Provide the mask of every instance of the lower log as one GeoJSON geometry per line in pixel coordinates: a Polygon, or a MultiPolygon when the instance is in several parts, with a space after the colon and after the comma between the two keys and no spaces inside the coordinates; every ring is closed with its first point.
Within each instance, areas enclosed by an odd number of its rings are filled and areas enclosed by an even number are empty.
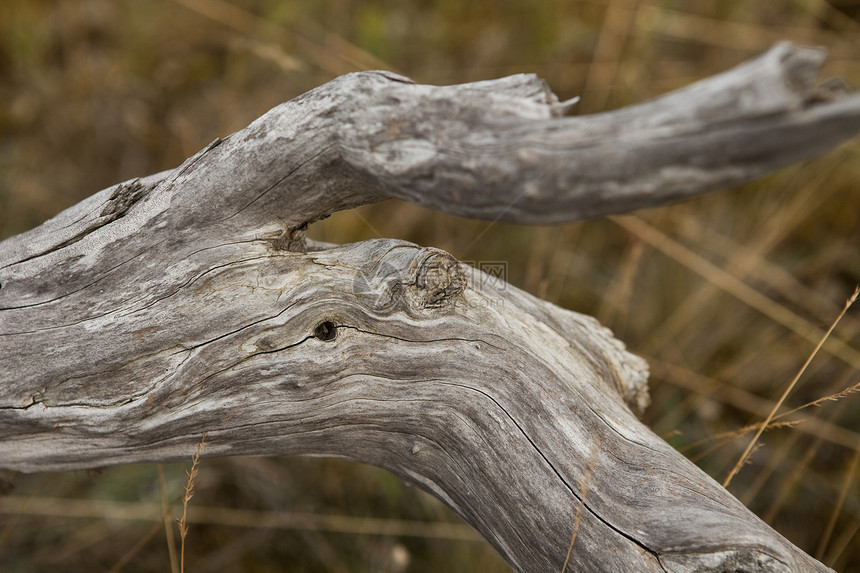
{"type": "Polygon", "coordinates": [[[438,497],[474,526],[517,571],[562,571],[570,548],[567,571],[828,571],[757,518],[724,489],[639,422],[632,411],[647,405],[646,366],[592,319],[551,305],[455,261],[449,254],[389,239],[337,247],[309,244],[306,252],[280,251],[267,239],[226,248],[217,265],[183,267],[188,274],[162,272],[166,284],[148,294],[135,291],[139,273],[152,273],[144,263],[128,274],[113,273],[101,287],[113,306],[86,312],[88,291],[68,293],[51,303],[17,309],[3,325],[2,342],[16,353],[5,354],[0,402],[0,466],[26,472],[186,459],[203,432],[208,432],[205,455],[321,455],[343,457],[384,467],[438,497]],[[81,358],[83,339],[88,359],[81,358]]]}

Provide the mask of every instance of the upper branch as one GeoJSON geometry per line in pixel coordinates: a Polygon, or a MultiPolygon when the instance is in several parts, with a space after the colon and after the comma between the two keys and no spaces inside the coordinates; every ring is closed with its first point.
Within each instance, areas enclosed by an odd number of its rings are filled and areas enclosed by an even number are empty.
{"type": "Polygon", "coordinates": [[[124,210],[111,209],[121,186],[106,190],[55,220],[52,242],[48,245],[26,233],[0,244],[0,261],[13,264],[80,240],[135,205],[135,215],[176,227],[191,225],[250,237],[282,230],[286,243],[301,249],[301,230],[309,223],[341,210],[396,197],[436,210],[467,217],[530,223],[564,222],[651,207],[744,182],[782,166],[816,156],[860,132],[860,96],[815,83],[826,54],[821,50],[781,43],[759,57],[726,72],[648,102],[600,114],[562,118],[572,104],[560,102],[541,79],[526,74],[488,81],[443,87],[419,85],[389,72],[363,72],[345,75],[271,110],[245,129],[212,144],[177,169],[147,179],[139,192],[120,196],[124,210]],[[207,217],[201,218],[200,202],[205,201],[207,217]]]}
{"type": "Polygon", "coordinates": [[[377,185],[392,195],[433,209],[467,217],[533,223],[559,222],[633,211],[741,183],[785,165],[813,157],[860,132],[860,95],[845,96],[829,87],[816,87],[816,77],[825,57],[824,51],[781,43],[760,57],[722,74],[645,103],[605,113],[575,117],[560,117],[564,108],[537,77],[527,76],[441,88],[394,83],[381,89],[371,105],[356,99],[361,110],[348,115],[357,121],[338,138],[346,159],[357,169],[371,173],[377,185]]]}

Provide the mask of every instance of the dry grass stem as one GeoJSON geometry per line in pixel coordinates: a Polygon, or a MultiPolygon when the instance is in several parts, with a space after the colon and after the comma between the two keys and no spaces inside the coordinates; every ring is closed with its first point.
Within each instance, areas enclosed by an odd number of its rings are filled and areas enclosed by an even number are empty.
{"type": "Polygon", "coordinates": [[[776,413],[796,384],[827,339],[851,306],[860,295],[860,286],[858,286],[846,302],[841,312],[836,318],[818,343],[813,351],[792,381],[790,382],[764,422],[761,423],[758,430],[748,445],[746,449],[727,476],[723,483],[724,488],[728,486],[732,479],[746,462],[761,435],[772,421],[776,413]]]}
{"type": "Polygon", "coordinates": [[[137,543],[122,556],[108,571],[108,573],[118,573],[157,533],[162,526],[159,520],[148,530],[148,532],[139,539],[137,543]]]}
{"type": "MultiPolygon", "coordinates": [[[[49,477],[45,475],[39,482],[32,492],[18,504],[15,511],[10,512],[13,516],[11,520],[5,525],[0,533],[0,548],[2,548],[5,541],[9,536],[16,525],[21,516],[26,514],[28,507],[34,500],[38,499],[36,495],[48,481],[49,477]]],[[[1,502],[5,496],[0,496],[1,502]]]]}
{"type": "Polygon", "coordinates": [[[276,25],[250,11],[223,0],[173,0],[177,3],[192,11],[244,35],[250,42],[249,46],[252,53],[275,62],[284,70],[297,71],[307,71],[305,60],[332,75],[338,75],[360,70],[381,69],[393,69],[392,66],[352,43],[343,37],[323,29],[311,21],[303,21],[286,29],[276,25]],[[303,59],[287,52],[275,43],[260,43],[255,40],[261,36],[261,30],[271,37],[282,37],[286,34],[292,37],[293,45],[302,52],[303,59]],[[320,41],[310,36],[307,31],[313,31],[315,36],[322,36],[325,41],[320,41]]]}
{"type": "MultiPolygon", "coordinates": [[[[717,443],[695,456],[691,456],[691,461],[696,461],[711,453],[759,428],[761,424],[752,424],[738,429],[724,432],[691,443],[679,449],[682,453],[686,453],[706,444],[717,442],[717,443]]],[[[767,430],[786,428],[793,428],[806,420],[800,420],[779,421],[773,420],[768,425],[767,430]]]]}
{"type": "Polygon", "coordinates": [[[838,518],[842,510],[850,487],[854,480],[854,478],[860,458],[860,451],[855,451],[850,464],[849,468],[843,477],[843,482],[839,494],[838,500],[834,507],[827,525],[819,543],[815,557],[821,561],[828,546],[838,518]]]}
{"type": "Polygon", "coordinates": [[[860,381],[836,393],[819,398],[779,415],[774,419],[779,419],[814,406],[820,406],[825,402],[835,402],[855,393],[860,392],[860,381]]]}
{"type": "Polygon", "coordinates": [[[182,499],[183,507],[183,512],[181,517],[178,521],[178,525],[180,536],[180,573],[184,573],[184,562],[186,539],[188,531],[187,522],[187,514],[188,504],[194,493],[194,481],[198,472],[197,468],[199,460],[205,441],[207,433],[204,433],[200,441],[197,445],[197,449],[192,459],[191,469],[186,471],[187,476],[187,480],[182,499]]]}
{"type": "Polygon", "coordinates": [[[762,490],[771,491],[774,481],[779,479],[779,471],[785,463],[794,463],[790,456],[800,445],[803,434],[799,432],[789,432],[786,437],[772,452],[764,461],[762,467],[758,468],[753,480],[749,484],[738,496],[743,504],[749,507],[762,490]]]}
{"type": "MultiPolygon", "coordinates": [[[[817,353],[824,341],[828,340],[831,329],[824,333],[809,321],[786,307],[763,294],[740,279],[707,260],[636,216],[611,216],[609,219],[632,234],[648,243],[679,263],[685,266],[744,303],[781,324],[799,336],[819,345],[813,353],[817,353]]],[[[850,366],[860,369],[860,351],[850,346],[838,338],[833,338],[827,351],[850,366]]],[[[844,315],[846,307],[840,315],[844,315]]]]}
{"type": "Polygon", "coordinates": [[[773,524],[777,516],[784,506],[786,502],[791,499],[791,493],[796,484],[802,483],[804,476],[809,473],[809,466],[816,453],[821,449],[822,439],[814,439],[804,451],[802,456],[789,466],[791,469],[787,476],[785,476],[775,496],[765,511],[760,515],[766,523],[773,524]]]}
{"type": "Polygon", "coordinates": [[[599,440],[592,447],[589,461],[580,491],[580,502],[575,515],[574,525],[565,560],[561,572],[564,573],[568,564],[581,521],[582,511],[584,509],[590,483],[597,460],[597,455],[599,451],[599,440]]]}
{"type": "Polygon", "coordinates": [[[837,539],[832,545],[831,551],[828,554],[824,562],[835,569],[840,571],[844,570],[842,559],[846,549],[852,546],[852,542],[860,530],[860,520],[855,519],[850,527],[845,527],[837,539]]]}
{"type": "Polygon", "coordinates": [[[636,8],[637,0],[609,0],[593,54],[592,63],[612,62],[608,65],[596,66],[589,66],[588,72],[582,92],[587,95],[587,109],[591,111],[603,111],[607,106],[607,102],[621,64],[625,61],[621,56],[624,48],[625,41],[629,36],[629,32],[636,14],[636,8]]]}
{"type": "MultiPolygon", "coordinates": [[[[686,217],[683,234],[687,237],[696,237],[702,241],[697,245],[709,250],[724,260],[724,267],[737,278],[763,283],[800,307],[828,317],[840,309],[830,300],[813,289],[808,287],[779,265],[770,262],[767,257],[781,241],[803,222],[814,215],[817,209],[839,190],[839,185],[826,184],[834,169],[822,168],[792,196],[785,201],[770,219],[770,224],[761,229],[759,233],[742,242],[725,235],[694,217],[686,217]]],[[[655,353],[662,350],[680,335],[681,331],[700,322],[701,312],[708,307],[708,303],[720,289],[712,282],[703,282],[691,292],[685,298],[649,336],[646,348],[655,353]]],[[[841,160],[831,160],[834,167],[838,166],[841,160]]]]}
{"type": "MultiPolygon", "coordinates": [[[[675,364],[658,360],[652,360],[651,365],[656,375],[675,385],[700,394],[704,394],[713,399],[756,416],[766,417],[773,405],[771,401],[767,400],[740,388],[729,386],[711,378],[698,374],[675,364]]],[[[800,431],[852,450],[860,450],[860,434],[831,422],[811,416],[805,419],[803,424],[795,427],[800,431]]],[[[818,406],[829,401],[837,402],[841,399],[860,390],[860,381],[836,393],[820,398],[777,416],[773,420],[779,420],[812,406],[818,406]]],[[[694,446],[700,446],[719,438],[709,437],[698,441],[682,450],[687,452],[694,446]]],[[[664,439],[669,434],[663,434],[664,439]]]]}
{"type": "Polygon", "coordinates": [[[161,517],[164,525],[167,544],[171,567],[171,573],[179,573],[179,566],[171,520],[172,507],[168,500],[167,486],[164,471],[163,464],[158,464],[157,468],[162,509],[162,513],[161,517]]]}
{"type": "MultiPolygon", "coordinates": [[[[212,524],[226,527],[328,532],[354,535],[406,537],[474,542],[481,542],[482,538],[472,527],[460,522],[427,521],[361,517],[331,514],[304,513],[283,511],[238,509],[225,507],[196,505],[194,514],[187,517],[187,523],[212,524]]],[[[161,516],[160,504],[138,502],[125,502],[104,500],[43,497],[32,498],[25,511],[19,510],[27,498],[12,496],[0,497],[0,514],[21,514],[27,516],[42,516],[67,519],[98,519],[118,521],[151,521],[161,516]]]]}

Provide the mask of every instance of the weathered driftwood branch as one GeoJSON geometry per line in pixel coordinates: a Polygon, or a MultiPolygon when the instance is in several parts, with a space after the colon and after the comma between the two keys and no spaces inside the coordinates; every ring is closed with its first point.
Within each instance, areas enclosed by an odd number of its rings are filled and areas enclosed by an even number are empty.
{"type": "Polygon", "coordinates": [[[526,222],[562,221],[632,210],[739,183],[782,165],[818,154],[860,131],[860,97],[824,94],[813,84],[823,53],[783,44],[744,66],[651,102],[607,114],[561,118],[564,108],[538,78],[525,75],[459,86],[429,87],[381,71],[347,75],[272,110],[247,128],[213,144],[175,170],[107,188],[30,232],[0,242],[0,466],[30,472],[136,462],[186,459],[203,432],[208,432],[206,455],[336,455],[385,467],[437,495],[482,533],[517,571],[560,571],[579,515],[569,571],[822,571],[827,569],[779,536],[706,475],[642,425],[633,414],[647,405],[646,366],[592,319],[551,305],[466,267],[444,252],[388,239],[335,247],[307,241],[302,233],[308,224],[335,211],[395,196],[458,215],[526,222]]]}

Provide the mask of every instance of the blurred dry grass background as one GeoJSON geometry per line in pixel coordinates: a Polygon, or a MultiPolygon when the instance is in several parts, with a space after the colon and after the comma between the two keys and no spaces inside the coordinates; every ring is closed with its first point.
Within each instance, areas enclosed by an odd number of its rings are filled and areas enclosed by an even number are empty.
{"type": "MultiPolygon", "coordinates": [[[[239,0],[67,1],[4,0],[0,5],[0,238],[24,231],[96,191],[116,182],[174,167],[216,137],[236,131],[272,107],[347,71],[386,67],[425,83],[450,84],[531,71],[543,76],[562,99],[583,95],[577,113],[598,111],[645,99],[730,67],[784,39],[827,47],[831,55],[824,73],[860,87],[860,3],[856,0],[585,0],[505,1],[417,0],[239,0]]],[[[557,226],[494,225],[457,219],[393,201],[339,214],[313,226],[310,236],[339,243],[386,235],[442,248],[464,260],[507,261],[511,283],[565,307],[596,316],[652,364],[652,403],[645,422],[721,482],[747,443],[736,430],[764,418],[860,279],[860,139],[818,160],[780,171],[754,184],[634,216],[557,226]]],[[[189,517],[187,571],[507,571],[500,559],[439,503],[382,470],[330,459],[202,459],[189,517]]],[[[0,472],[0,568],[4,571],[169,571],[169,547],[160,518],[161,488],[157,466],[129,466],[100,471],[26,476],[0,472]]],[[[788,538],[842,572],[860,571],[860,488],[856,472],[860,440],[860,396],[849,394],[789,417],[806,421],[764,433],[763,444],[729,489],[788,538]]],[[[849,312],[801,379],[784,410],[829,396],[860,382],[860,322],[856,308],[849,312]]],[[[180,497],[188,464],[164,466],[164,486],[171,502],[180,497]]]]}

